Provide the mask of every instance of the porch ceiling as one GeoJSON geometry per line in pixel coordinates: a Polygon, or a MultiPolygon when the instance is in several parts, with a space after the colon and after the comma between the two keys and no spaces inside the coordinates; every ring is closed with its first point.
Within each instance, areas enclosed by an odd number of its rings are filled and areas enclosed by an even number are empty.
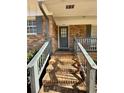
{"type": "MultiPolygon", "coordinates": [[[[43,14],[40,9],[38,5],[38,0],[27,0],[27,16],[29,17],[30,16],[34,16],[43,15],[43,14]]],[[[42,6],[43,7],[45,12],[46,12],[47,15],[52,15],[47,9],[45,5],[43,3],[42,6]]]]}
{"type": "Polygon", "coordinates": [[[44,2],[47,7],[49,11],[53,12],[53,16],[56,17],[63,17],[67,16],[65,17],[70,16],[68,17],[75,16],[96,16],[97,14],[97,4],[96,2],[98,1],[94,0],[45,0],[44,2]],[[74,5],[74,9],[66,9],[66,5],[74,5]]]}
{"type": "MultiPolygon", "coordinates": [[[[47,15],[53,15],[54,18],[57,25],[62,25],[79,24],[96,24],[97,16],[97,1],[95,0],[42,0],[44,1],[42,5],[43,8],[47,15]],[[66,5],[74,5],[74,8],[72,9],[66,9],[66,5]]],[[[27,6],[28,12],[27,16],[30,16],[43,15],[40,9],[39,8],[38,4],[38,0],[27,0],[28,5],[27,6]]]]}
{"type": "Polygon", "coordinates": [[[38,6],[37,0],[27,0],[27,16],[34,16],[39,15],[43,15],[38,6]]]}

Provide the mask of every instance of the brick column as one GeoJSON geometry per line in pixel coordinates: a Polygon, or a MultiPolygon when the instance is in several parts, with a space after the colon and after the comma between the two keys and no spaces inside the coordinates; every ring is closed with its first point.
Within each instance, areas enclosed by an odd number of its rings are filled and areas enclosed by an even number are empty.
{"type": "Polygon", "coordinates": [[[46,19],[43,15],[42,17],[42,35],[45,36],[46,30],[46,19]]]}
{"type": "Polygon", "coordinates": [[[58,37],[57,32],[57,27],[52,16],[49,16],[49,36],[52,40],[52,52],[54,53],[57,49],[58,44],[57,43],[57,35],[58,37]]]}

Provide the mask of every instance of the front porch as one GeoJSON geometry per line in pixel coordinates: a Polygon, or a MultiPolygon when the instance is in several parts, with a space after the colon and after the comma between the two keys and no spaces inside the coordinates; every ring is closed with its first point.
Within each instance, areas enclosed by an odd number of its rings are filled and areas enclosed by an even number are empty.
{"type": "Polygon", "coordinates": [[[85,92],[92,93],[96,93],[96,83],[96,72],[97,70],[96,65],[97,59],[95,58],[96,56],[96,42],[91,42],[95,39],[81,39],[75,38],[73,42],[74,42],[73,46],[74,44],[73,50],[69,50],[63,51],[65,50],[60,50],[53,53],[52,52],[52,45],[51,40],[46,41],[41,48],[28,65],[28,78],[31,91],[31,93],[87,93],[85,92]],[[93,57],[93,60],[90,56],[90,55],[95,57],[93,57]],[[80,42],[85,40],[85,45],[84,44],[84,42],[80,42]],[[84,48],[83,45],[87,47],[89,48],[84,48]],[[91,51],[88,53],[89,49],[91,51]],[[91,46],[91,49],[90,47],[87,46],[91,46]],[[87,41],[89,42],[86,43],[86,42],[87,41]],[[93,46],[94,44],[94,48],[93,46]]]}
{"type": "MultiPolygon", "coordinates": [[[[27,77],[28,93],[96,93],[97,89],[97,78],[96,80],[97,74],[97,51],[96,24],[96,16],[82,16],[81,10],[77,15],[77,10],[78,12],[80,7],[79,6],[81,2],[81,4],[85,3],[81,1],[75,2],[76,8],[73,12],[67,12],[68,10],[65,12],[62,7],[58,6],[60,10],[62,10],[61,12],[65,13],[65,15],[61,14],[56,16],[55,15],[50,12],[52,12],[51,8],[54,8],[53,11],[57,9],[49,3],[57,2],[55,1],[51,2],[50,0],[46,1],[36,1],[36,7],[40,7],[37,11],[43,12],[41,14],[37,14],[34,16],[32,12],[30,13],[28,21],[28,25],[27,30],[28,34],[28,49],[34,49],[36,48],[38,50],[36,54],[31,58],[27,66],[27,70],[28,74],[27,77]],[[51,11],[48,11],[45,5],[49,6],[51,11]],[[70,13],[73,15],[68,15],[68,13],[70,13]]],[[[58,4],[60,4],[64,6],[66,1],[59,1],[58,4]]],[[[54,12],[58,13],[58,10],[54,12]]],[[[66,9],[67,7],[69,5],[66,5],[66,9]]],[[[69,1],[66,2],[70,3],[69,1]]],[[[89,3],[84,2],[87,4],[89,3]]]]}

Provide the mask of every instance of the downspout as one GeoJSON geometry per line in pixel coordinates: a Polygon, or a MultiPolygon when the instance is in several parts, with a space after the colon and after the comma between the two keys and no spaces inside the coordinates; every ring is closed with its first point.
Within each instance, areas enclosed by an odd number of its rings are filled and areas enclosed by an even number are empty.
{"type": "Polygon", "coordinates": [[[49,28],[49,25],[48,27],[49,21],[49,19],[42,6],[43,2],[43,0],[38,0],[38,5],[39,7],[46,19],[46,27],[45,40],[48,40],[49,38],[49,32],[48,34],[49,30],[48,32],[49,28]]]}

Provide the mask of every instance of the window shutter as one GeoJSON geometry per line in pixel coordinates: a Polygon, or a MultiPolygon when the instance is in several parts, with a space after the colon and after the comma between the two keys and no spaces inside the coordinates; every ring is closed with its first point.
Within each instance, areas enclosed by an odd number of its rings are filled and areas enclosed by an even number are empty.
{"type": "Polygon", "coordinates": [[[37,26],[37,33],[41,33],[42,31],[42,17],[40,16],[36,16],[37,26]]]}
{"type": "Polygon", "coordinates": [[[85,36],[90,37],[91,37],[91,25],[89,24],[90,25],[86,25],[86,31],[87,35],[85,36]]]}
{"type": "Polygon", "coordinates": [[[49,24],[48,19],[46,21],[46,32],[48,35],[49,31],[48,32],[49,28],[49,26],[48,28],[49,24]]]}

